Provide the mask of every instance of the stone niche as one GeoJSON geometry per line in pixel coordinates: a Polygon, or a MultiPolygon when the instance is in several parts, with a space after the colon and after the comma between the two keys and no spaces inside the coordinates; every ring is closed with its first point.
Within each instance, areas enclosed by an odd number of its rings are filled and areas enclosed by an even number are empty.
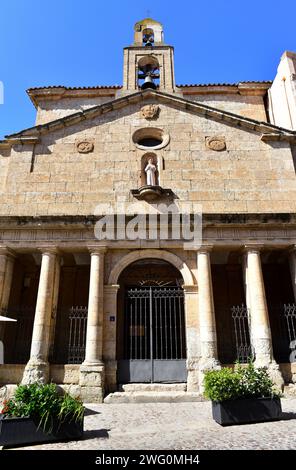
{"type": "Polygon", "coordinates": [[[161,157],[157,157],[156,153],[152,152],[147,152],[142,156],[141,161],[141,165],[139,182],[140,186],[138,189],[132,189],[131,192],[136,199],[148,201],[154,201],[161,198],[166,197],[172,198],[173,194],[172,190],[167,188],[165,189],[161,187],[160,182],[160,177],[161,171],[163,167],[163,160],[161,157]]]}

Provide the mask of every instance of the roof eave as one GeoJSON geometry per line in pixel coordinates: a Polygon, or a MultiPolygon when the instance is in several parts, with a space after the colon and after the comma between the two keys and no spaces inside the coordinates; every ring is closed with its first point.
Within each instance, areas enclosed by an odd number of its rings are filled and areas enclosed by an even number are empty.
{"type": "Polygon", "coordinates": [[[286,135],[291,139],[296,137],[296,132],[273,125],[266,122],[258,121],[253,119],[240,116],[233,113],[224,111],[195,101],[187,100],[176,95],[169,94],[162,92],[147,89],[143,91],[138,91],[132,94],[125,95],[102,104],[75,113],[41,125],[32,127],[11,135],[6,136],[7,139],[17,138],[25,136],[31,136],[36,137],[51,130],[56,130],[63,127],[70,126],[79,122],[122,107],[137,101],[153,97],[158,97],[164,102],[168,102],[175,103],[179,108],[188,110],[199,113],[201,115],[206,116],[256,131],[262,134],[276,134],[281,135],[281,141],[286,135]]]}
{"type": "Polygon", "coordinates": [[[26,91],[31,100],[37,110],[40,101],[43,100],[49,101],[58,100],[65,98],[88,97],[86,98],[101,96],[114,96],[118,90],[123,87],[119,85],[115,85],[113,86],[82,87],[70,87],[58,86],[42,87],[30,88],[26,91]]]}

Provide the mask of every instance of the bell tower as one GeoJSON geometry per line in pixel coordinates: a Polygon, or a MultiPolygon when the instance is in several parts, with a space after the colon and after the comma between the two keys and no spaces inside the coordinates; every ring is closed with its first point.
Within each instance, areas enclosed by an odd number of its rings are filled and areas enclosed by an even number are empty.
{"type": "Polygon", "coordinates": [[[124,69],[123,92],[133,92],[150,88],[173,93],[175,90],[174,67],[174,47],[164,44],[164,37],[162,24],[150,18],[145,19],[136,23],[134,29],[134,42],[131,46],[124,48],[124,69]]]}

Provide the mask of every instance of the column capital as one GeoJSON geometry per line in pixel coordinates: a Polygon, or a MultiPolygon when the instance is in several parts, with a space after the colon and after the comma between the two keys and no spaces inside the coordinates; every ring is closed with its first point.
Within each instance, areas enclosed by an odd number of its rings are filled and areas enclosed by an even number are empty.
{"type": "Polygon", "coordinates": [[[117,293],[118,289],[119,291],[120,285],[116,284],[107,284],[105,285],[104,286],[104,293],[107,294],[113,294],[117,293]]]}
{"type": "Polygon", "coordinates": [[[108,248],[105,246],[87,246],[88,250],[91,256],[94,255],[101,255],[106,253],[108,248]]]}
{"type": "Polygon", "coordinates": [[[7,257],[16,258],[17,256],[17,254],[11,249],[5,246],[0,246],[0,255],[9,256],[7,257]]]}
{"type": "Polygon", "coordinates": [[[45,255],[60,255],[61,253],[58,247],[54,246],[46,245],[47,246],[42,246],[37,249],[41,252],[42,256],[45,255]]]}
{"type": "Polygon", "coordinates": [[[296,253],[296,244],[292,245],[291,244],[288,248],[288,253],[293,254],[291,253],[296,253]]]}
{"type": "Polygon", "coordinates": [[[205,244],[201,246],[196,250],[197,252],[197,254],[206,254],[210,253],[213,249],[213,244],[205,244]]]}
{"type": "Polygon", "coordinates": [[[252,243],[248,243],[250,244],[245,244],[243,247],[243,252],[246,253],[251,253],[249,252],[257,253],[259,254],[264,247],[264,245],[262,244],[252,243]]]}
{"type": "Polygon", "coordinates": [[[189,285],[183,284],[185,285],[182,285],[183,290],[185,295],[190,294],[197,294],[198,292],[198,285],[194,284],[196,285],[189,285]]]}

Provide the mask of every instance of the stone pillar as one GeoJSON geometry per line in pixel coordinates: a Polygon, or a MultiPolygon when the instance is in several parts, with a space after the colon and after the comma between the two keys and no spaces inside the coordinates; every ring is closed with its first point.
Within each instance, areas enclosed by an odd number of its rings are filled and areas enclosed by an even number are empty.
{"type": "Polygon", "coordinates": [[[198,310],[198,285],[183,285],[184,295],[185,318],[186,334],[187,365],[187,392],[199,392],[199,371],[200,349],[200,345],[199,324],[197,312],[198,310]]]}
{"type": "MultiPolygon", "coordinates": [[[[13,251],[5,247],[1,247],[0,250],[0,307],[3,312],[8,306],[11,288],[12,282],[14,263],[16,257],[13,251]]],[[[5,312],[1,314],[5,314],[5,312]]]]}
{"type": "Polygon", "coordinates": [[[289,260],[291,276],[292,286],[294,294],[294,301],[296,304],[296,246],[292,246],[294,247],[290,250],[289,256],[289,260]]]}
{"type": "Polygon", "coordinates": [[[55,268],[55,278],[54,276],[55,282],[53,294],[52,313],[52,319],[50,327],[49,350],[49,357],[52,357],[54,350],[55,337],[56,325],[57,316],[58,312],[57,312],[59,296],[60,277],[61,271],[61,266],[62,258],[58,256],[55,268]]]}
{"type": "Polygon", "coordinates": [[[104,283],[104,260],[105,248],[97,248],[91,251],[90,285],[89,290],[88,314],[87,327],[85,360],[80,368],[80,383],[83,400],[102,402],[104,395],[104,367],[102,355],[103,351],[103,305],[104,283]]]}
{"type": "Polygon", "coordinates": [[[203,390],[203,376],[205,371],[221,368],[218,360],[216,328],[214,304],[213,295],[211,269],[210,258],[210,253],[211,247],[202,247],[198,252],[197,256],[198,274],[198,305],[199,313],[200,335],[200,339],[201,357],[199,367],[200,375],[199,379],[200,389],[201,393],[203,390]]]}
{"type": "Polygon", "coordinates": [[[117,367],[116,352],[117,330],[117,296],[120,285],[104,285],[104,329],[103,352],[103,358],[105,366],[105,383],[106,391],[113,392],[117,390],[117,367]]]}
{"type": "MultiPolygon", "coordinates": [[[[8,306],[12,284],[13,272],[15,259],[15,255],[12,250],[5,247],[0,247],[0,315],[6,316],[6,310],[8,306]]],[[[5,323],[0,323],[0,339],[3,339],[4,334],[5,330],[5,323]]]]}
{"type": "Polygon", "coordinates": [[[274,360],[273,356],[272,341],[268,311],[262,270],[260,252],[260,247],[256,246],[245,246],[245,276],[247,287],[247,304],[250,314],[251,336],[251,340],[255,355],[255,367],[267,367],[275,384],[282,387],[283,383],[283,379],[278,366],[274,360]]]}
{"type": "Polygon", "coordinates": [[[50,332],[52,317],[53,304],[56,293],[55,291],[58,287],[56,281],[56,277],[58,274],[60,264],[58,258],[58,251],[54,248],[43,249],[39,283],[34,322],[31,347],[30,358],[25,368],[22,383],[26,384],[38,382],[39,383],[47,383],[49,379],[49,366],[48,359],[50,340],[50,332]]]}

